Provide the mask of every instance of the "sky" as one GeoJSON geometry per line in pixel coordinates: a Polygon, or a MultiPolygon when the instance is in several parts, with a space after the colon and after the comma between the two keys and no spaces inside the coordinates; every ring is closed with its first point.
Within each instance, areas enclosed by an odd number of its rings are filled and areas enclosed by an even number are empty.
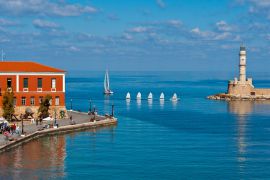
{"type": "Polygon", "coordinates": [[[0,48],[4,50],[5,60],[28,61],[35,61],[67,70],[80,70],[99,71],[107,68],[113,71],[237,71],[239,47],[243,43],[247,48],[248,71],[268,71],[270,52],[270,0],[133,0],[7,0],[0,0],[0,48]]]}

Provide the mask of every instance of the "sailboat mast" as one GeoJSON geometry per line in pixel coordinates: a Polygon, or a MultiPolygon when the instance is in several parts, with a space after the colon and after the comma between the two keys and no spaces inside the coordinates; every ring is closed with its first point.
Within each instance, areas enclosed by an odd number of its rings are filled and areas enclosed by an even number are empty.
{"type": "Polygon", "coordinates": [[[107,76],[105,72],[104,81],[104,89],[106,93],[107,90],[107,76]]]}
{"type": "Polygon", "coordinates": [[[108,91],[110,89],[109,86],[110,86],[109,83],[109,78],[108,69],[107,71],[107,75],[106,73],[107,77],[107,85],[108,91]]]}

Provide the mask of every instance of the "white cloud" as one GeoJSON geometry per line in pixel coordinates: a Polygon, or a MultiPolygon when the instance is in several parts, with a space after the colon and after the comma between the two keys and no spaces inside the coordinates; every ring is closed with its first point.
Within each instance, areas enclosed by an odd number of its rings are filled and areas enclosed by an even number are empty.
{"type": "Polygon", "coordinates": [[[149,31],[148,30],[148,28],[147,27],[139,26],[137,27],[135,27],[129,30],[130,32],[141,33],[149,31]]]}
{"type": "Polygon", "coordinates": [[[220,34],[218,34],[213,38],[216,40],[222,40],[229,39],[230,38],[232,34],[228,32],[224,32],[220,34]]]}
{"type": "Polygon", "coordinates": [[[190,31],[192,34],[206,38],[214,37],[213,36],[214,33],[209,31],[202,31],[197,27],[195,28],[190,31]]]}
{"type": "Polygon", "coordinates": [[[157,5],[161,8],[165,8],[166,6],[166,5],[163,0],[156,0],[157,5]]]}
{"type": "Polygon", "coordinates": [[[240,41],[241,39],[239,35],[235,35],[230,32],[223,31],[223,32],[204,31],[202,31],[197,27],[195,28],[190,31],[192,35],[194,35],[201,38],[205,40],[213,40],[220,41],[224,40],[233,41],[240,41]]]}
{"type": "Polygon", "coordinates": [[[268,0],[250,0],[248,1],[255,4],[253,5],[255,5],[262,8],[269,8],[270,6],[270,1],[268,0]]]}
{"type": "Polygon", "coordinates": [[[182,22],[178,20],[169,20],[168,23],[169,24],[173,26],[178,27],[182,25],[182,22]]]}
{"type": "Polygon", "coordinates": [[[53,22],[48,21],[39,19],[35,19],[33,22],[33,24],[36,28],[45,29],[58,28],[59,26],[59,25],[53,22]]]}
{"type": "Polygon", "coordinates": [[[220,31],[232,31],[234,28],[226,23],[226,22],[222,20],[216,23],[216,28],[220,31]]]}
{"type": "Polygon", "coordinates": [[[76,52],[80,51],[80,49],[74,46],[70,46],[68,49],[69,51],[76,52]]]}
{"type": "Polygon", "coordinates": [[[8,20],[3,18],[0,18],[0,26],[14,26],[18,25],[18,23],[13,21],[8,20]]]}
{"type": "Polygon", "coordinates": [[[93,13],[97,12],[97,9],[91,6],[84,6],[77,4],[69,4],[65,2],[58,2],[47,0],[0,0],[0,11],[10,14],[14,15],[29,14],[45,15],[54,16],[78,16],[84,13],[93,13]]]}
{"type": "Polygon", "coordinates": [[[130,34],[126,33],[124,33],[123,36],[124,39],[128,40],[132,40],[133,38],[130,34]]]}

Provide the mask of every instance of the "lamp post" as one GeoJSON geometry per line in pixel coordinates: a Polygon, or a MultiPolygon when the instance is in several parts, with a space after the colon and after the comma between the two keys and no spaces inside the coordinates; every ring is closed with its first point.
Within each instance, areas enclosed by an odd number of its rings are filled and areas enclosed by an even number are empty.
{"type": "Polygon", "coordinates": [[[56,110],[57,112],[56,107],[54,111],[55,111],[55,118],[54,116],[55,122],[54,121],[55,127],[57,123],[56,120],[57,116],[56,118],[57,115],[56,110]]]}
{"type": "Polygon", "coordinates": [[[70,101],[70,104],[71,102],[70,106],[71,112],[73,108],[72,105],[72,98],[70,101]]]}
{"type": "Polygon", "coordinates": [[[92,107],[91,98],[89,101],[89,112],[93,111],[92,110],[92,107]]]}
{"type": "Polygon", "coordinates": [[[23,119],[23,115],[21,114],[20,116],[22,124],[22,133],[20,134],[24,134],[24,128],[23,119]]]}
{"type": "Polygon", "coordinates": [[[111,116],[114,117],[114,104],[112,104],[112,109],[111,116]]]}

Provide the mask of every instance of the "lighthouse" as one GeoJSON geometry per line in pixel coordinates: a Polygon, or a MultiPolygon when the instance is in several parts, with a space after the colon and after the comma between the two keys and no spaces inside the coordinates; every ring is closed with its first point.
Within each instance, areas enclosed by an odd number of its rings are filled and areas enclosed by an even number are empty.
{"type": "Polygon", "coordinates": [[[246,48],[242,45],[240,46],[239,59],[239,83],[241,84],[245,84],[246,82],[246,48]]]}

